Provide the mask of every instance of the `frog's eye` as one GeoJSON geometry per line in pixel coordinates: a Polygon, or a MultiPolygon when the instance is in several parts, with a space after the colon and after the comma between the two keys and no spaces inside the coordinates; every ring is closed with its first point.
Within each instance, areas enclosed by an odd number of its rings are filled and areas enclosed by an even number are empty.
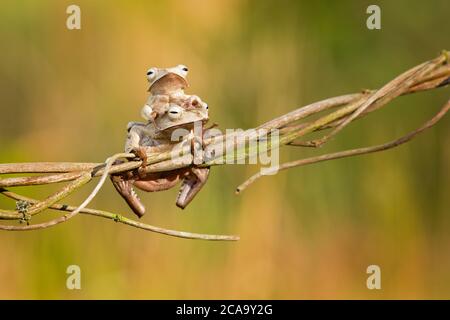
{"type": "Polygon", "coordinates": [[[187,66],[181,64],[177,66],[178,70],[181,70],[184,74],[188,74],[187,73],[189,70],[187,66]]]}
{"type": "Polygon", "coordinates": [[[173,106],[169,108],[168,113],[168,117],[172,120],[179,120],[182,115],[183,109],[181,107],[177,106],[173,106]]]}
{"type": "Polygon", "coordinates": [[[156,74],[156,70],[153,68],[152,68],[148,70],[146,74],[147,75],[147,79],[150,81],[154,78],[156,74]]]}

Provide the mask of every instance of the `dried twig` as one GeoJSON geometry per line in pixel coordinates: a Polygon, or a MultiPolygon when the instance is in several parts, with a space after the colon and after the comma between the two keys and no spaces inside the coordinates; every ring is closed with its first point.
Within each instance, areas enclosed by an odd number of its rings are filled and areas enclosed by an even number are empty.
{"type": "MultiPolygon", "coordinates": [[[[291,168],[312,164],[325,161],[354,156],[372,153],[386,150],[394,148],[411,140],[418,135],[435,124],[447,113],[450,108],[450,99],[434,117],[417,129],[396,140],[383,144],[375,146],[348,150],[323,155],[299,160],[286,163],[276,168],[278,172],[284,170],[291,168]]],[[[237,194],[241,192],[258,179],[264,176],[260,173],[257,173],[248,179],[237,188],[236,192],[237,194]]]]}
{"type": "MultiPolygon", "coordinates": [[[[214,235],[194,233],[172,230],[158,227],[146,224],[129,219],[119,214],[112,213],[107,211],[85,208],[80,210],[80,214],[90,215],[112,220],[116,222],[152,232],[158,233],[180,238],[205,240],[222,241],[235,241],[239,240],[239,236],[218,235],[214,235]]],[[[40,201],[17,194],[2,188],[0,188],[0,193],[9,198],[19,201],[24,201],[33,204],[37,203],[40,201]]],[[[61,211],[74,211],[76,208],[72,206],[57,204],[49,206],[50,209],[61,211]]]]}
{"type": "MultiPolygon", "coordinates": [[[[66,186],[59,192],[48,198],[44,201],[35,202],[32,207],[31,211],[23,212],[30,216],[50,207],[56,203],[59,200],[63,198],[91,180],[91,177],[89,173],[85,172],[78,178],[66,186]]],[[[76,215],[79,211],[74,211],[65,215],[50,221],[43,223],[32,225],[22,226],[4,225],[0,225],[0,230],[17,231],[25,231],[48,228],[57,224],[62,223],[70,219],[76,215]]],[[[20,220],[23,217],[19,217],[20,220]]]]}

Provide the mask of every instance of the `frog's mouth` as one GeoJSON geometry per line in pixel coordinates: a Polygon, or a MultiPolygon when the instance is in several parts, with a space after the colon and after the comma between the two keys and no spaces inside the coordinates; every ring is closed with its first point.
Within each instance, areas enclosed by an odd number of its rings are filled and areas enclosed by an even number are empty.
{"type": "Polygon", "coordinates": [[[208,122],[210,120],[208,119],[204,119],[202,120],[195,120],[181,123],[173,124],[169,124],[162,126],[158,126],[158,130],[161,131],[172,131],[183,128],[184,129],[189,130],[189,131],[193,129],[195,125],[195,123],[200,123],[201,121],[202,126],[208,122]]]}
{"type": "Polygon", "coordinates": [[[187,80],[177,74],[173,73],[168,73],[155,80],[151,85],[148,90],[158,94],[160,94],[174,91],[187,88],[188,86],[187,80]]]}
{"type": "Polygon", "coordinates": [[[202,124],[208,121],[209,117],[208,118],[208,113],[201,110],[187,110],[189,111],[183,110],[185,111],[177,111],[177,119],[172,118],[172,119],[168,116],[164,116],[160,118],[158,116],[155,120],[155,125],[160,131],[174,128],[174,129],[182,127],[187,129],[194,126],[196,122],[202,124]]]}

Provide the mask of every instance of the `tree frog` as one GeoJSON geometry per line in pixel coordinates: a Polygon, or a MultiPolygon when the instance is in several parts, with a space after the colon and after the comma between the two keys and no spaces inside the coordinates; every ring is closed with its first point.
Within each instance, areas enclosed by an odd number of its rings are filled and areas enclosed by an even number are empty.
{"type": "MultiPolygon", "coordinates": [[[[171,149],[176,143],[185,143],[187,139],[191,139],[195,122],[202,125],[208,121],[208,106],[197,97],[193,100],[191,96],[185,95],[180,86],[186,79],[173,72],[168,72],[168,79],[160,78],[153,83],[150,88],[157,88],[156,93],[164,92],[169,98],[169,102],[162,105],[153,106],[154,117],[147,117],[148,123],[132,122],[128,124],[128,134],[125,144],[125,152],[135,152],[146,164],[146,155],[152,148],[165,149],[171,149]],[[182,142],[173,141],[172,134],[178,128],[187,129],[190,137],[184,136],[182,142]],[[170,95],[174,93],[178,97],[184,97],[173,101],[170,95]],[[161,84],[169,86],[171,90],[159,88],[161,84]]],[[[201,168],[192,166],[167,172],[155,173],[145,173],[142,167],[137,172],[125,174],[113,175],[111,177],[114,186],[128,204],[135,214],[141,217],[145,214],[145,208],[132,187],[134,186],[144,191],[151,192],[166,190],[172,188],[181,180],[182,184],[175,204],[183,209],[190,203],[206,182],[209,174],[209,168],[201,168]]],[[[191,142],[195,143],[195,137],[191,142]]]]}
{"type": "MultiPolygon", "coordinates": [[[[148,90],[150,93],[148,100],[142,109],[141,114],[146,120],[153,121],[159,116],[164,115],[170,106],[178,106],[187,109],[201,105],[207,109],[207,105],[198,96],[185,94],[184,89],[188,87],[188,83],[186,79],[188,72],[188,68],[184,65],[179,65],[169,68],[150,68],[147,72],[147,79],[151,85],[148,90]]],[[[163,130],[165,128],[159,128],[163,130]]]]}

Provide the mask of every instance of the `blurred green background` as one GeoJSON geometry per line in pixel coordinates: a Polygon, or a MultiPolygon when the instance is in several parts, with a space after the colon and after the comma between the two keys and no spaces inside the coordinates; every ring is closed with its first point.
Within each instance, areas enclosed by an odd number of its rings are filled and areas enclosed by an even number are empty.
{"type": "MultiPolygon", "coordinates": [[[[236,243],[206,242],[178,239],[142,231],[95,217],[81,216],[51,229],[19,233],[0,232],[0,298],[111,298],[140,299],[287,298],[450,298],[450,117],[446,117],[435,127],[408,144],[388,152],[329,162],[283,172],[260,180],[240,196],[233,195],[236,186],[259,169],[255,166],[225,166],[213,168],[208,184],[184,212],[175,207],[176,190],[142,196],[150,212],[141,220],[154,225],[193,232],[240,234],[241,240],[236,243]],[[382,267],[382,291],[366,289],[366,267],[374,263],[382,267]],[[72,263],[81,266],[82,290],[66,290],[66,267],[72,263]]],[[[138,121],[140,109],[146,99],[146,70],[152,66],[172,66],[183,62],[191,68],[189,93],[197,94],[210,104],[210,118],[222,128],[249,128],[298,107],[323,98],[378,87],[410,67],[437,56],[442,49],[450,49],[447,27],[450,1],[376,1],[382,11],[382,30],[368,31],[366,9],[373,1],[86,1],[7,1],[0,4],[0,162],[64,161],[99,162],[122,149],[127,121],[138,121]],[[67,6],[74,3],[81,7],[82,30],[66,30],[67,6]]],[[[330,145],[318,150],[282,149],[282,162],[338,149],[381,143],[400,136],[428,119],[448,98],[449,88],[403,97],[381,110],[345,129],[330,145]]],[[[109,182],[90,206],[132,215],[109,182]]],[[[49,188],[19,190],[35,197],[45,197],[49,188]]],[[[66,202],[79,204],[91,189],[91,185],[66,202]]],[[[13,208],[12,201],[0,199],[1,207],[13,208]]]]}

